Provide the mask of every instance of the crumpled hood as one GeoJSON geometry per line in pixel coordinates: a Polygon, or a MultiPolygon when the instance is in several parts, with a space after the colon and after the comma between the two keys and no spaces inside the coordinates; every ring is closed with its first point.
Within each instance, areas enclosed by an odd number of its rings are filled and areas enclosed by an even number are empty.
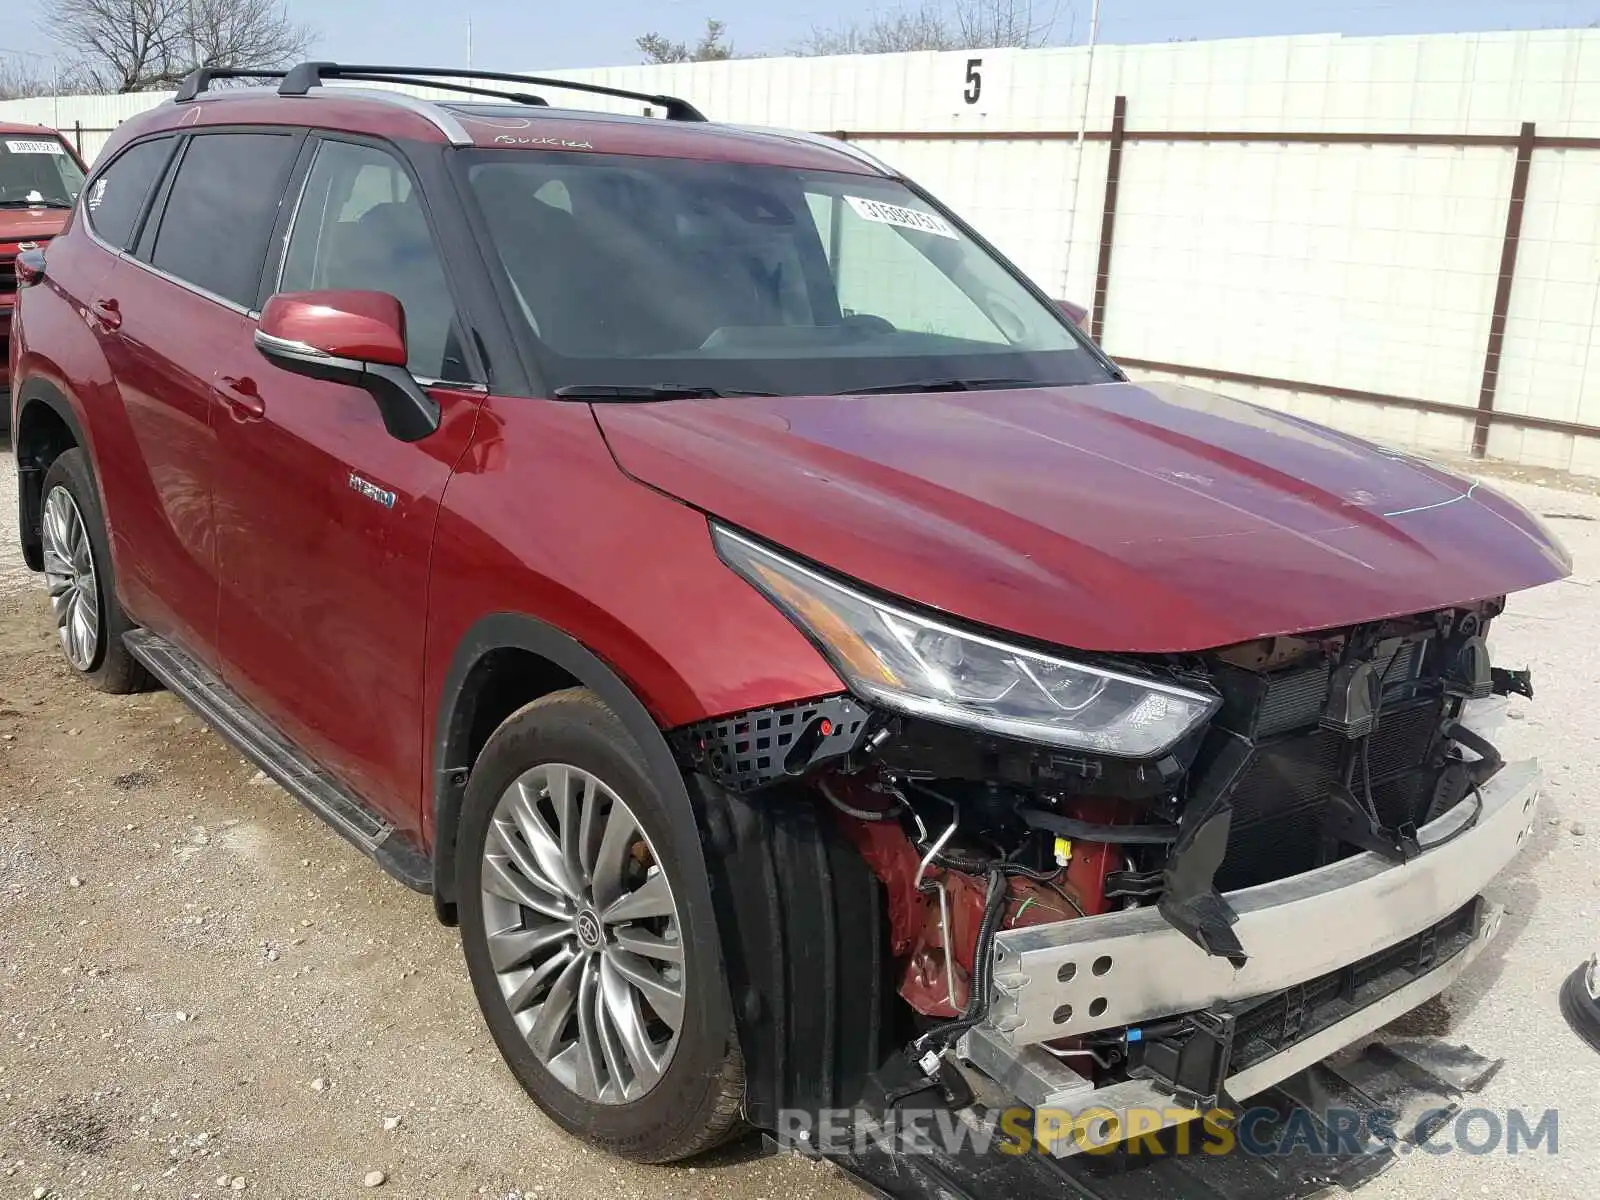
{"type": "Polygon", "coordinates": [[[1538,520],[1504,496],[1414,459],[1270,410],[1178,385],[1116,383],[1082,387],[908,395],[753,398],[594,406],[618,465],[635,477],[791,552],[892,595],[994,628],[1084,650],[1142,652],[1198,650],[1269,635],[1319,630],[1486,598],[1559,579],[1570,571],[1570,557],[1538,520]]]}
{"type": "Polygon", "coordinates": [[[60,233],[70,210],[39,208],[30,209],[0,208],[0,243],[39,241],[53,237],[60,233]]]}

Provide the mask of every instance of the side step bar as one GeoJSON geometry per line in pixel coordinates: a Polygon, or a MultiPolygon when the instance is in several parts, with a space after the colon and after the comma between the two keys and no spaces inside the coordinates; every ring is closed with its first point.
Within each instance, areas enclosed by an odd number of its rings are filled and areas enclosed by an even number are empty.
{"type": "Polygon", "coordinates": [[[202,664],[165,639],[138,628],[123,635],[127,649],[171,691],[278,784],[407,887],[425,894],[432,894],[433,867],[427,855],[369,805],[319,767],[202,664]]]}

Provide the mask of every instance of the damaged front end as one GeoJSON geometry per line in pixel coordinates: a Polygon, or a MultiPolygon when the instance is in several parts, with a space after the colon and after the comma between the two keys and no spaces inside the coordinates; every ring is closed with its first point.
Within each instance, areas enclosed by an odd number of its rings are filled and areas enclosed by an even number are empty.
{"type": "MultiPolygon", "coordinates": [[[[1528,676],[1491,667],[1485,639],[1501,599],[1192,654],[1071,662],[959,630],[852,591],[733,534],[718,531],[723,557],[791,614],[840,668],[853,692],[679,730],[677,747],[686,764],[734,794],[802,783],[881,883],[893,984],[910,1013],[902,1054],[886,1056],[868,1094],[882,1108],[934,1091],[947,1101],[1058,1111],[1160,1109],[1170,1123],[1258,1093],[1359,1039],[1447,987],[1492,938],[1500,917],[1481,892],[1515,855],[1533,820],[1539,777],[1534,763],[1506,764],[1486,735],[1506,693],[1532,694],[1528,676]]],[[[1060,1155],[1086,1148],[1083,1137],[1056,1140],[1060,1155]]],[[[1096,1136],[1121,1138],[1114,1114],[1096,1136]]]]}

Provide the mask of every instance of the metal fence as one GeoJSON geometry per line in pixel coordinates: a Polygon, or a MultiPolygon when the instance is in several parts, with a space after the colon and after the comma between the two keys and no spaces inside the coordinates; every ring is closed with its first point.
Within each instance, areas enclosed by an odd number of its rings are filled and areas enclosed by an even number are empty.
{"type": "MultiPolygon", "coordinates": [[[[1539,136],[1534,122],[1525,122],[1515,135],[1435,133],[1187,130],[1127,128],[1127,97],[1116,96],[1110,128],[1084,132],[1085,140],[1107,143],[1108,151],[1090,320],[1092,333],[1123,366],[1136,370],[1305,395],[1315,395],[1465,418],[1464,405],[1429,398],[1343,386],[1336,383],[1262,375],[1210,364],[1162,361],[1117,353],[1117,328],[1107,329],[1108,302],[1114,289],[1115,235],[1125,153],[1139,143],[1276,146],[1441,147],[1497,150],[1515,160],[1503,206],[1504,218],[1491,303],[1485,315],[1481,378],[1472,423],[1470,450],[1474,457],[1484,457],[1495,425],[1537,429],[1579,436],[1600,436],[1600,422],[1567,420],[1495,407],[1534,159],[1537,152],[1600,152],[1600,136],[1539,136]]],[[[1078,140],[1079,131],[983,131],[831,131],[838,139],[873,142],[980,142],[1078,140]]],[[[1124,310],[1124,319],[1142,324],[1141,314],[1124,310]]]]}
{"type": "Polygon", "coordinates": [[[93,162],[106,142],[115,131],[114,127],[87,127],[80,121],[74,121],[72,125],[59,130],[62,135],[70,140],[80,157],[86,162],[93,162]]]}

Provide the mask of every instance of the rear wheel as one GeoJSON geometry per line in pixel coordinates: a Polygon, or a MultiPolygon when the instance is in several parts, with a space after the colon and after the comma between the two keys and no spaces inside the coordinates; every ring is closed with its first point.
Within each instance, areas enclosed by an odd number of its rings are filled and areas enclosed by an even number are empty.
{"type": "Polygon", "coordinates": [[[57,456],[44,478],[41,526],[43,567],[61,647],[70,666],[96,688],[116,695],[149,689],[150,676],[125,648],[121,636],[134,626],[118,604],[103,515],[84,451],[75,447],[57,456]]]}
{"type": "Polygon", "coordinates": [[[699,867],[676,859],[671,817],[645,766],[643,756],[619,719],[586,689],[571,689],[544,697],[515,714],[491,737],[469,778],[458,845],[462,937],[472,982],[495,1040],[518,1080],[541,1107],[563,1127],[619,1155],[653,1163],[687,1157],[715,1146],[736,1127],[743,1094],[742,1062],[725,1003],[726,989],[711,912],[700,912],[686,873],[699,867]]]}

